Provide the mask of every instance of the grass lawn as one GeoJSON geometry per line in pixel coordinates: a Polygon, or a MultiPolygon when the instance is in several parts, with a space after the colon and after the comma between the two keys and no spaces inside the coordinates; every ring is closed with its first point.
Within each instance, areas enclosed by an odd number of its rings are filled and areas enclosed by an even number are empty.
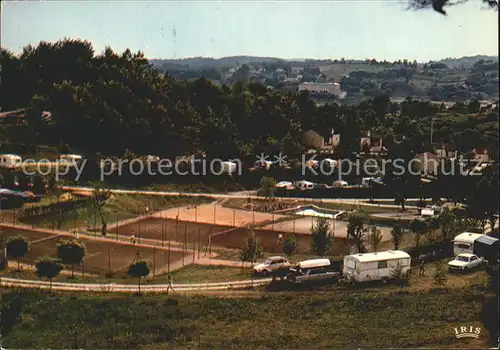
{"type": "MultiPolygon", "coordinates": [[[[249,268],[239,268],[224,266],[209,266],[192,264],[177,270],[176,270],[171,273],[174,283],[174,288],[176,283],[209,283],[224,282],[240,280],[251,280],[251,272],[249,268]]],[[[154,279],[154,283],[167,283],[167,274],[158,276],[154,279]]]]}
{"type": "MultiPolygon", "coordinates": [[[[146,205],[153,212],[185,205],[209,203],[213,199],[202,197],[192,197],[188,196],[172,197],[153,196],[143,195],[134,195],[116,194],[111,197],[104,206],[103,210],[109,226],[114,222],[132,218],[145,214],[146,205]]],[[[78,209],[75,212],[65,213],[61,220],[61,229],[85,228],[95,226],[100,228],[100,219],[98,213],[89,205],[86,207],[78,209]]],[[[59,217],[54,215],[38,215],[38,216],[22,219],[23,223],[30,224],[39,227],[52,228],[54,224],[56,228],[59,217]]],[[[46,197],[39,203],[32,203],[26,206],[45,205],[50,204],[50,198],[46,197]]]]}
{"type": "MultiPolygon", "coordinates": [[[[174,271],[171,273],[174,283],[207,283],[226,282],[240,280],[251,280],[250,268],[245,269],[222,266],[207,266],[192,264],[174,271]]],[[[105,277],[86,274],[83,278],[80,270],[76,269],[74,278],[67,274],[57,276],[52,280],[55,282],[80,283],[100,283],[137,284],[137,279],[128,277],[124,273],[119,276],[105,277]]],[[[29,270],[16,271],[13,267],[0,272],[0,276],[33,280],[41,280],[33,271],[29,270]]],[[[153,277],[149,277],[141,281],[141,285],[154,284],[168,284],[167,273],[153,277]]]]}
{"type": "MultiPolygon", "coordinates": [[[[126,186],[127,189],[131,189],[150,191],[184,192],[193,193],[226,193],[232,191],[238,191],[245,190],[245,188],[237,183],[229,182],[222,182],[210,184],[203,183],[191,183],[187,184],[183,183],[152,184],[141,186],[134,186],[131,184],[126,186]]],[[[103,187],[112,189],[115,188],[124,188],[124,185],[107,182],[92,181],[82,185],[92,187],[103,187]]]]}
{"type": "Polygon", "coordinates": [[[367,289],[347,289],[332,287],[323,290],[278,292],[253,292],[253,294],[233,292],[224,293],[231,298],[214,296],[150,295],[137,296],[94,294],[52,293],[36,291],[5,290],[1,301],[3,345],[7,348],[143,348],[152,349],[183,348],[222,348],[247,349],[282,348],[385,348],[389,347],[404,348],[430,347],[437,348],[475,348],[488,346],[488,333],[498,327],[498,321],[486,318],[484,312],[487,307],[497,310],[498,304],[485,304],[485,299],[492,296],[478,281],[484,273],[480,272],[463,277],[468,282],[456,286],[449,283],[445,288],[423,283],[431,277],[420,278],[422,283],[416,282],[409,287],[386,286],[367,289]],[[479,339],[456,339],[453,328],[468,324],[482,329],[479,339]]]}
{"type": "MultiPolygon", "coordinates": [[[[208,283],[225,282],[241,280],[251,280],[250,268],[245,268],[222,266],[210,266],[191,264],[176,270],[171,273],[174,283],[208,283]]],[[[53,278],[54,282],[81,283],[100,283],[137,284],[137,279],[128,277],[124,272],[110,277],[106,277],[86,274],[82,277],[81,269],[76,266],[74,278],[69,274],[70,268],[64,269],[65,273],[53,278]]],[[[35,271],[21,268],[20,272],[15,268],[10,268],[0,271],[0,276],[25,279],[30,280],[41,280],[36,276],[35,271]]],[[[154,277],[148,277],[142,280],[140,284],[164,284],[168,283],[168,275],[165,273],[154,277]]]]}
{"type": "MultiPolygon", "coordinates": [[[[85,273],[83,277],[80,269],[76,267],[73,279],[70,274],[65,273],[53,278],[53,282],[80,283],[103,283],[101,284],[109,283],[134,284],[138,282],[134,279],[128,278],[115,277],[109,278],[101,276],[91,275],[85,273]]],[[[10,268],[0,271],[0,276],[30,280],[39,280],[48,281],[48,280],[37,277],[34,271],[23,268],[19,271],[15,268],[8,267],[10,268]]],[[[71,272],[70,268],[69,268],[62,271],[71,272]]]]}

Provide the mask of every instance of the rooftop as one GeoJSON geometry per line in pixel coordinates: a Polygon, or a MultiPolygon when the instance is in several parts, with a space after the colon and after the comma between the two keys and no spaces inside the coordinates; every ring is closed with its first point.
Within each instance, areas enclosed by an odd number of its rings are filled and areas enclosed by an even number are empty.
{"type": "Polygon", "coordinates": [[[405,258],[411,258],[409,254],[403,251],[395,250],[389,250],[389,251],[358,254],[348,256],[360,262],[372,262],[376,261],[385,260],[405,258]]]}
{"type": "Polygon", "coordinates": [[[455,237],[454,240],[455,241],[463,242],[467,243],[471,243],[478,238],[484,235],[482,234],[467,232],[463,232],[455,237]]]}

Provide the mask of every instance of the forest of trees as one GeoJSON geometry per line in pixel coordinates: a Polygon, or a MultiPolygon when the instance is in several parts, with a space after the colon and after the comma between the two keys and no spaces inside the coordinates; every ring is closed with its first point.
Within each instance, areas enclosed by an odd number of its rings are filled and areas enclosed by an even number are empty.
{"type": "MultiPolygon", "coordinates": [[[[173,156],[188,153],[205,152],[210,156],[225,158],[252,156],[259,153],[276,154],[281,151],[290,156],[298,155],[301,150],[299,142],[301,132],[313,128],[327,137],[332,127],[342,136],[338,156],[347,155],[359,150],[359,138],[364,131],[371,130],[383,136],[388,147],[397,135],[403,135],[411,139],[415,152],[429,150],[429,141],[431,117],[440,112],[439,106],[409,99],[401,105],[392,103],[385,94],[353,106],[333,104],[318,106],[305,94],[276,92],[268,89],[264,85],[237,83],[232,86],[217,87],[204,77],[190,82],[179,81],[168,75],[160,74],[140,52],[132,53],[129,49],[120,54],[107,47],[101,55],[95,53],[90,42],[75,40],[63,40],[55,43],[41,42],[37,47],[27,46],[18,57],[3,49],[0,56],[2,80],[0,87],[0,105],[4,111],[29,107],[23,140],[9,140],[17,142],[52,145],[68,144],[72,149],[90,154],[121,155],[127,149],[139,154],[155,154],[163,156],[173,156]],[[40,118],[42,111],[52,111],[52,120],[40,118]]],[[[486,115],[481,118],[453,117],[442,118],[434,124],[435,140],[462,141],[464,133],[474,136],[474,142],[463,146],[496,148],[498,137],[497,126],[476,130],[490,118],[486,115]]],[[[491,121],[497,119],[495,111],[491,121]]]]}

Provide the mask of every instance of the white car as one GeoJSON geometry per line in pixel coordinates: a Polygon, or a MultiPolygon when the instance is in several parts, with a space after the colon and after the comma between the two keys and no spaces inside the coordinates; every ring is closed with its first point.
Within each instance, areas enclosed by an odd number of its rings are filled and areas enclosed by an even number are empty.
{"type": "Polygon", "coordinates": [[[287,278],[288,281],[294,283],[302,283],[310,281],[314,281],[337,280],[340,274],[341,273],[333,271],[333,268],[329,259],[312,259],[310,260],[306,260],[299,263],[293,268],[291,268],[287,278]]]}
{"type": "Polygon", "coordinates": [[[270,273],[279,269],[286,268],[290,267],[291,266],[289,262],[286,258],[278,256],[268,258],[265,262],[258,264],[254,266],[253,270],[255,274],[262,274],[266,276],[270,274],[270,273]]]}
{"type": "Polygon", "coordinates": [[[454,259],[448,263],[449,272],[459,271],[464,272],[477,267],[481,266],[484,262],[484,258],[478,256],[474,254],[467,253],[463,253],[457,255],[454,259]]]}
{"type": "Polygon", "coordinates": [[[333,182],[333,187],[336,188],[343,188],[348,186],[348,183],[347,182],[342,180],[338,180],[338,181],[333,182]]]}

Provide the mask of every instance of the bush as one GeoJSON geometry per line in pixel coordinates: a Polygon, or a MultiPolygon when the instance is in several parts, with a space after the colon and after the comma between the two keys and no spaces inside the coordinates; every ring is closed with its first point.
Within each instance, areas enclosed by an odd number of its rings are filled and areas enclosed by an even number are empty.
{"type": "Polygon", "coordinates": [[[421,258],[428,262],[436,261],[445,258],[453,256],[453,244],[451,239],[446,239],[448,240],[443,240],[421,245],[407,249],[406,252],[411,256],[412,260],[412,265],[418,264],[421,258]]]}
{"type": "Polygon", "coordinates": [[[436,266],[435,270],[433,275],[434,283],[441,286],[445,285],[447,280],[447,271],[446,266],[443,262],[439,262],[436,266]]]}
{"type": "Polygon", "coordinates": [[[403,272],[403,267],[400,263],[396,268],[394,268],[391,274],[391,277],[397,285],[408,285],[409,283],[409,274],[403,272]]]}

